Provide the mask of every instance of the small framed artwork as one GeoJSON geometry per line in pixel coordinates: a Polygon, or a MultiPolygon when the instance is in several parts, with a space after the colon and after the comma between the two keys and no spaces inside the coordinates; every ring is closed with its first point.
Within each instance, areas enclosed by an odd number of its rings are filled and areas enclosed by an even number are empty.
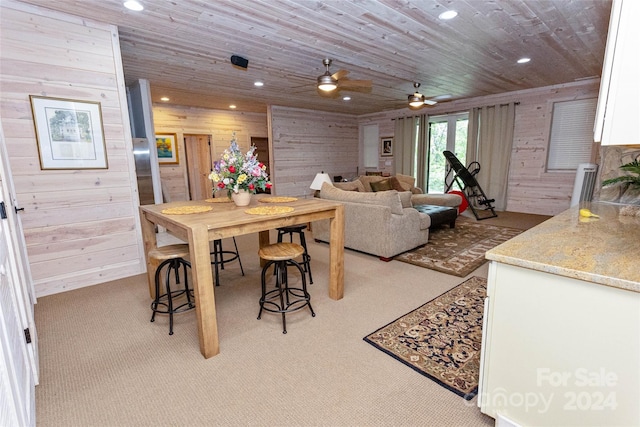
{"type": "Polygon", "coordinates": [[[165,134],[156,134],[157,157],[160,164],[178,164],[179,162],[178,156],[177,137],[175,133],[167,133],[165,134]]]}
{"type": "Polygon", "coordinates": [[[380,150],[381,156],[385,157],[389,156],[393,156],[393,137],[384,137],[380,139],[380,150]]]}
{"type": "Polygon", "coordinates": [[[108,166],[100,102],[95,102],[35,96],[31,95],[30,98],[40,161],[41,170],[54,169],[107,169],[108,166]]]}

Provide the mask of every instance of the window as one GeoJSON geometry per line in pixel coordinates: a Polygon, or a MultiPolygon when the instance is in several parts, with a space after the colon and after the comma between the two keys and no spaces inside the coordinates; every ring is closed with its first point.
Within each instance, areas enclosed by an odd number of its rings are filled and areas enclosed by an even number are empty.
{"type": "Polygon", "coordinates": [[[364,144],[364,168],[371,167],[378,168],[379,154],[378,150],[379,140],[379,131],[377,123],[372,125],[365,125],[362,127],[364,144]]]}
{"type": "Polygon", "coordinates": [[[461,163],[465,164],[468,126],[468,113],[462,113],[443,116],[435,116],[429,118],[429,145],[427,153],[428,158],[427,181],[425,192],[442,193],[446,188],[445,180],[447,169],[447,163],[442,151],[448,150],[452,152],[460,159],[461,163]]]}
{"type": "Polygon", "coordinates": [[[547,166],[547,171],[576,170],[579,164],[591,161],[593,141],[593,129],[597,100],[596,98],[558,102],[554,103],[550,136],[547,166]]]}

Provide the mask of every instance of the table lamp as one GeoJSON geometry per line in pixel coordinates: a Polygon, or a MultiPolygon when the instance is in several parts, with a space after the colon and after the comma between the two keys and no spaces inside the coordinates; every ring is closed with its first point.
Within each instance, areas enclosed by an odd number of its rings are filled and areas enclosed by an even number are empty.
{"type": "Polygon", "coordinates": [[[315,192],[314,197],[318,197],[319,193],[322,187],[323,183],[329,183],[330,185],[334,185],[333,184],[328,174],[324,173],[324,171],[320,172],[322,173],[317,173],[313,181],[310,186],[311,189],[316,191],[315,192]]]}

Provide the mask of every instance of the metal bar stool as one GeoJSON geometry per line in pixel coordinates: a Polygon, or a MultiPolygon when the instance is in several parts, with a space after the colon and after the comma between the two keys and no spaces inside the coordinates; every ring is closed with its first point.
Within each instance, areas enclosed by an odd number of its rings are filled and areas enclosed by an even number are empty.
{"type": "Polygon", "coordinates": [[[155,248],[149,252],[148,257],[153,265],[158,265],[155,274],[155,297],[151,304],[151,308],[153,313],[150,321],[154,322],[157,313],[165,314],[169,314],[169,335],[173,335],[173,314],[183,312],[196,308],[193,293],[193,289],[189,289],[188,282],[187,267],[191,267],[189,262],[184,259],[190,254],[188,244],[177,244],[155,248]],[[180,280],[180,266],[183,270],[183,279],[184,285],[183,289],[171,289],[171,283],[172,273],[174,273],[176,287],[181,284],[180,280]],[[164,293],[161,293],[161,275],[164,268],[165,272],[165,285],[164,293]],[[182,302],[180,298],[186,295],[186,301],[182,302]]]}
{"type": "Polygon", "coordinates": [[[301,224],[297,225],[277,228],[278,233],[277,242],[282,242],[285,234],[289,234],[289,241],[293,243],[293,234],[297,233],[300,241],[300,245],[304,248],[304,252],[302,255],[302,262],[299,264],[303,266],[305,272],[308,273],[309,279],[309,283],[313,285],[313,282],[310,264],[311,258],[308,253],[305,236],[305,230],[308,226],[301,224]]]}
{"type": "Polygon", "coordinates": [[[244,272],[240,256],[236,242],[235,237],[232,237],[235,251],[227,250],[223,250],[222,245],[222,239],[213,240],[213,252],[211,252],[212,259],[210,264],[214,266],[214,274],[216,287],[220,285],[219,278],[219,269],[224,270],[224,264],[237,260],[238,260],[242,276],[244,276],[244,272]],[[225,255],[229,255],[230,257],[225,259],[225,255]]]}
{"type": "Polygon", "coordinates": [[[260,319],[263,310],[276,313],[281,313],[282,317],[283,330],[283,334],[287,334],[286,325],[286,313],[296,311],[308,306],[313,317],[315,317],[315,313],[310,303],[310,295],[307,291],[305,273],[302,267],[295,259],[304,253],[304,248],[296,243],[286,242],[281,242],[262,247],[259,251],[260,258],[268,261],[263,268],[261,276],[262,294],[259,302],[260,306],[260,310],[257,319],[260,319]],[[298,288],[289,286],[287,268],[289,266],[294,266],[300,271],[302,282],[302,287],[298,288]],[[267,291],[266,286],[266,274],[268,269],[272,264],[275,269],[276,281],[274,289],[267,291]]]}

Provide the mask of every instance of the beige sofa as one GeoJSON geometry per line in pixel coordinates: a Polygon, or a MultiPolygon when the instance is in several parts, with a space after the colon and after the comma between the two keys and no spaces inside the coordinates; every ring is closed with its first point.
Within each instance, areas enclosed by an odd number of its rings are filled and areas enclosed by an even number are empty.
{"type": "MultiPolygon", "coordinates": [[[[345,207],[345,247],[377,256],[386,261],[391,260],[393,256],[427,243],[431,221],[429,216],[419,212],[411,207],[412,192],[399,192],[395,190],[372,192],[347,191],[325,183],[320,192],[320,198],[341,202],[345,207]]],[[[313,222],[312,231],[314,239],[325,242],[329,242],[329,219],[313,222]]]]}
{"type": "Polygon", "coordinates": [[[388,177],[378,176],[359,176],[355,181],[334,183],[335,187],[348,191],[369,192],[395,190],[400,192],[407,191],[411,191],[411,202],[413,206],[422,205],[434,205],[458,208],[462,202],[462,197],[456,194],[446,194],[434,193],[424,194],[422,189],[414,185],[415,181],[414,177],[400,174],[388,177]]]}

